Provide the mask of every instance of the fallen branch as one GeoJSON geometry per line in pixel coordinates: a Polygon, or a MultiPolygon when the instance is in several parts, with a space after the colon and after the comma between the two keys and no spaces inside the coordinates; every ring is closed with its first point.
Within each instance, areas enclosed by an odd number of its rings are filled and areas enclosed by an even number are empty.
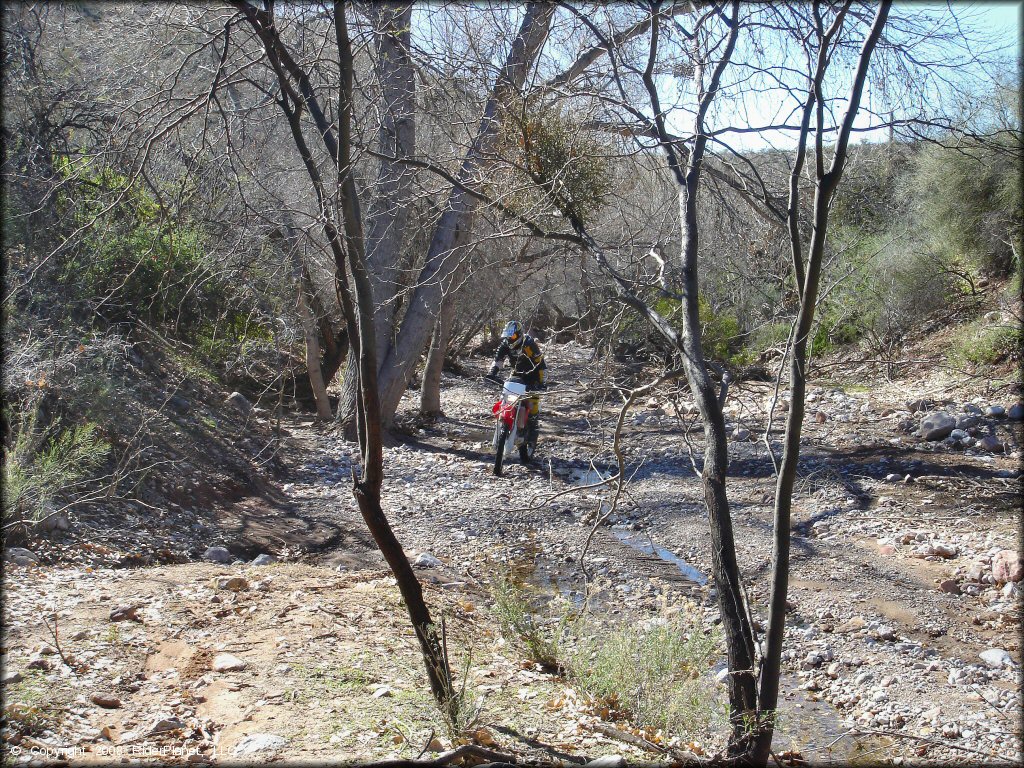
{"type": "Polygon", "coordinates": [[[447,752],[439,753],[436,758],[425,760],[403,759],[396,759],[364,764],[368,768],[442,768],[462,758],[470,756],[484,759],[491,763],[506,764],[515,764],[516,760],[513,756],[500,753],[472,744],[460,746],[447,752]]]}

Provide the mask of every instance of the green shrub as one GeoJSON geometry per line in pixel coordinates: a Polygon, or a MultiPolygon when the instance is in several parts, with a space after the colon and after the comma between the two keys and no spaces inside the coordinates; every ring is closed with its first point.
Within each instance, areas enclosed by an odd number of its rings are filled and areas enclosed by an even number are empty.
{"type": "Polygon", "coordinates": [[[495,174],[491,183],[497,197],[508,200],[512,206],[533,218],[540,209],[586,222],[602,207],[613,182],[606,157],[607,153],[593,133],[584,129],[576,120],[554,108],[540,108],[506,114],[502,122],[503,130],[500,153],[508,162],[508,166],[495,174]],[[518,190],[512,197],[508,196],[510,190],[518,190]]]}
{"type": "Polygon", "coordinates": [[[67,161],[59,166],[68,184],[57,200],[60,211],[77,231],[77,237],[68,240],[64,260],[59,277],[72,299],[114,321],[135,317],[183,332],[196,329],[205,319],[222,313],[232,292],[229,286],[213,272],[206,259],[204,235],[198,228],[164,211],[150,192],[113,169],[73,168],[67,161]]]}
{"type": "Polygon", "coordinates": [[[950,361],[958,366],[967,363],[978,365],[991,365],[1010,360],[1021,360],[1024,341],[1024,332],[1018,327],[1006,325],[987,325],[983,319],[964,327],[955,337],[948,354],[950,361]]]}
{"type": "Polygon", "coordinates": [[[686,626],[676,620],[646,626],[632,625],[587,638],[579,643],[571,659],[571,676],[582,690],[618,709],[627,711],[634,723],[676,734],[694,733],[706,727],[716,707],[713,697],[713,688],[706,674],[718,653],[716,640],[702,631],[699,626],[686,626]]]}
{"type": "Polygon", "coordinates": [[[493,609],[498,620],[501,633],[509,644],[523,652],[528,659],[548,668],[557,669],[562,668],[564,644],[571,624],[575,618],[573,612],[566,610],[552,616],[545,617],[535,610],[524,589],[510,580],[507,576],[502,576],[492,585],[493,609]]]}
{"type": "Polygon", "coordinates": [[[810,354],[815,357],[839,346],[852,343],[858,340],[862,334],[862,330],[856,322],[833,311],[826,311],[817,324],[810,346],[810,354]]]}
{"type": "Polygon", "coordinates": [[[71,501],[80,491],[80,481],[105,460],[109,450],[109,444],[98,435],[98,424],[88,423],[59,431],[50,440],[36,428],[38,411],[34,411],[31,417],[21,424],[11,448],[4,447],[3,478],[3,519],[5,525],[15,521],[34,522],[44,515],[47,505],[58,496],[71,501]]]}

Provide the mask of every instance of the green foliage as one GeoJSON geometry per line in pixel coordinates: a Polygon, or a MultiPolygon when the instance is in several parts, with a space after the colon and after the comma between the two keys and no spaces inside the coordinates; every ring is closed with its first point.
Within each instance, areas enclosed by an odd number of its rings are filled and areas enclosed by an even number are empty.
{"type": "Polygon", "coordinates": [[[506,577],[500,577],[491,588],[494,602],[494,612],[498,619],[500,631],[508,643],[523,652],[527,658],[543,666],[554,669],[561,668],[563,645],[568,628],[574,618],[572,613],[566,612],[546,620],[534,610],[524,589],[506,577]]]}
{"type": "Polygon", "coordinates": [[[992,325],[983,320],[979,320],[966,326],[959,331],[952,342],[948,355],[951,362],[956,365],[962,365],[968,363],[976,365],[991,365],[1006,361],[1021,360],[1024,347],[1024,332],[1018,327],[1007,325],[992,325]]]}
{"type": "Polygon", "coordinates": [[[22,423],[10,449],[4,448],[3,485],[3,519],[5,524],[15,521],[36,521],[45,513],[46,507],[55,497],[75,497],[79,482],[104,461],[110,445],[98,435],[98,424],[88,423],[58,432],[49,440],[37,427],[38,411],[33,411],[32,415],[22,423]]]}
{"type": "Polygon", "coordinates": [[[715,311],[710,304],[703,296],[699,298],[699,316],[701,327],[701,334],[702,350],[707,358],[723,362],[739,362],[733,359],[734,354],[739,350],[741,329],[738,318],[723,310],[715,311]]]}
{"type": "Polygon", "coordinates": [[[602,206],[612,184],[612,178],[607,158],[608,153],[590,132],[586,131],[577,121],[553,108],[544,108],[519,114],[507,114],[503,123],[505,127],[502,152],[510,162],[512,169],[504,174],[495,186],[495,192],[504,198],[511,189],[524,189],[513,202],[513,206],[528,216],[536,211],[538,202],[542,200],[560,215],[587,223],[602,206]]]}
{"type": "Polygon", "coordinates": [[[915,225],[926,233],[925,244],[930,251],[948,259],[963,258],[981,271],[998,275],[1007,275],[1020,267],[1022,213],[1021,168],[1021,148],[1017,142],[1002,145],[961,143],[955,146],[928,145],[918,153],[913,169],[906,182],[906,193],[912,202],[911,211],[915,225]]]}
{"type": "Polygon", "coordinates": [[[134,316],[182,331],[194,328],[223,309],[228,287],[213,274],[205,259],[204,237],[198,228],[173,218],[145,188],[111,169],[73,169],[67,161],[59,166],[69,183],[58,199],[59,208],[79,234],[79,239],[68,242],[68,253],[59,277],[74,299],[117,321],[134,316]]]}
{"type": "Polygon", "coordinates": [[[646,626],[631,625],[616,629],[604,635],[595,635],[581,642],[572,657],[571,674],[578,686],[591,695],[628,712],[635,723],[673,733],[691,733],[705,727],[714,708],[707,672],[718,652],[715,638],[704,634],[698,626],[688,627],[677,621],[663,621],[646,626]]]}
{"type": "Polygon", "coordinates": [[[817,325],[810,347],[810,354],[814,356],[823,354],[839,346],[851,343],[860,338],[862,330],[855,321],[837,311],[833,308],[829,308],[822,315],[817,325]]]}

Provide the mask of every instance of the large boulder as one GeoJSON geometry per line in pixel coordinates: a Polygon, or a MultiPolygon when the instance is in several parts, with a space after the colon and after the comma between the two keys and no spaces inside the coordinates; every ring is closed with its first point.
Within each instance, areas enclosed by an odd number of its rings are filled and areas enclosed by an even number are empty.
{"type": "Polygon", "coordinates": [[[926,414],[922,420],[919,429],[919,433],[922,438],[929,441],[937,441],[946,438],[956,427],[956,419],[949,414],[941,411],[937,411],[926,414]]]}
{"type": "Polygon", "coordinates": [[[992,565],[993,576],[998,583],[1020,582],[1024,576],[1024,560],[1018,552],[1011,550],[1002,550],[994,557],[992,565]]]}

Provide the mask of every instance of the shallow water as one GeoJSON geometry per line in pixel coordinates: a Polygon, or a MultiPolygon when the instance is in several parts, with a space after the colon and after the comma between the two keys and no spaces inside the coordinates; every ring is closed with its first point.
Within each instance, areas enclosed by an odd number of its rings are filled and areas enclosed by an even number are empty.
{"type": "Polygon", "coordinates": [[[647,535],[627,530],[611,528],[611,532],[619,541],[636,550],[648,555],[653,555],[668,563],[676,566],[684,577],[700,585],[706,584],[708,580],[703,573],[669,550],[657,544],[647,535]]]}

